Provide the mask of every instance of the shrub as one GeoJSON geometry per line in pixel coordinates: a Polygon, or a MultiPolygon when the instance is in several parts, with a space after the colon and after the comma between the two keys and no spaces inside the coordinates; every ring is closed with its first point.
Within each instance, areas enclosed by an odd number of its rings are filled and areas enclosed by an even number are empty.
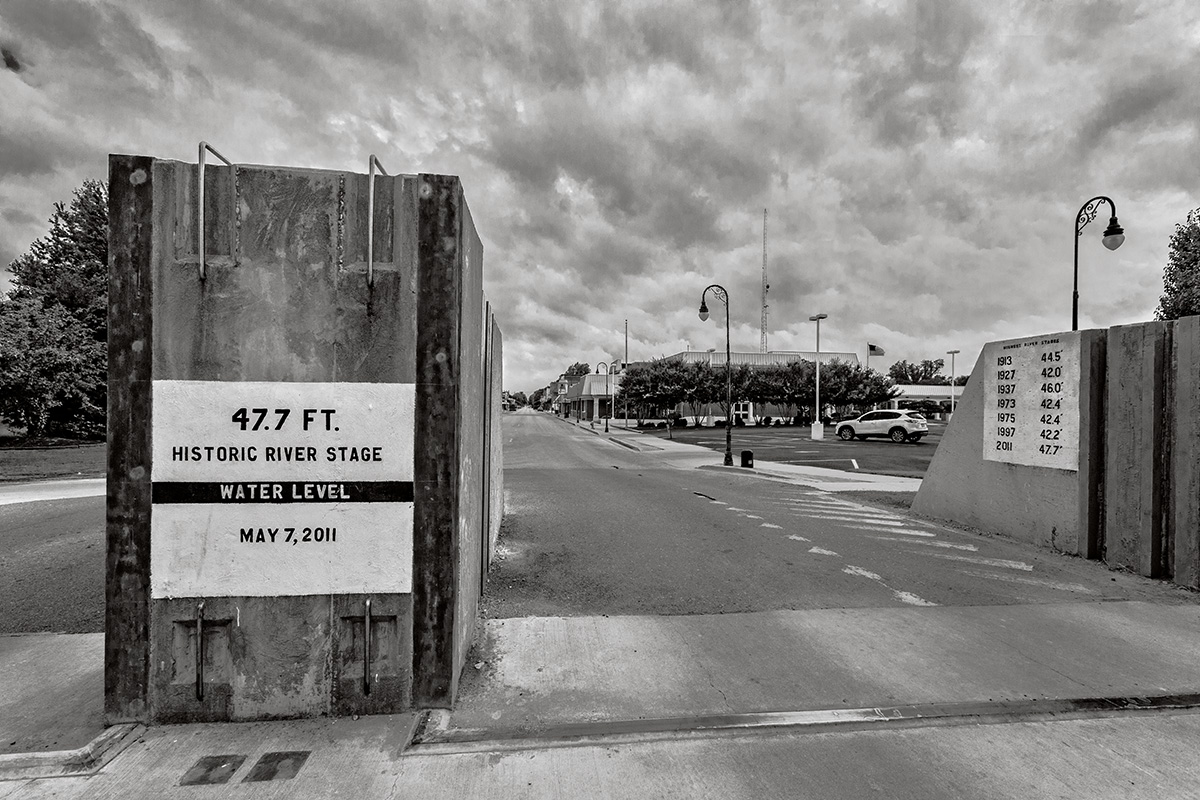
{"type": "Polygon", "coordinates": [[[744,427],[746,423],[744,418],[739,416],[734,418],[734,427],[744,427]]]}
{"type": "Polygon", "coordinates": [[[679,417],[674,420],[675,427],[684,428],[688,427],[688,420],[683,417],[679,417]]]}

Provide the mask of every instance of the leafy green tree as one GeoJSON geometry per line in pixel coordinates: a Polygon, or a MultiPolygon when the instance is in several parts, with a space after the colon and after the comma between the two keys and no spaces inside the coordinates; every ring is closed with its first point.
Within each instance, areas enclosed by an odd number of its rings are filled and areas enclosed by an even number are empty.
{"type": "Polygon", "coordinates": [[[900,391],[891,379],[874,370],[869,369],[861,365],[852,365],[848,391],[845,396],[845,404],[864,409],[884,403],[900,395],[900,391]]]}
{"type": "Polygon", "coordinates": [[[577,362],[570,367],[563,373],[567,376],[583,376],[591,374],[592,368],[589,364],[582,362],[577,362]]]}
{"type": "Polygon", "coordinates": [[[780,378],[782,382],[780,400],[780,404],[791,411],[812,410],[808,404],[813,397],[815,384],[815,362],[803,359],[787,363],[780,378]]]}
{"type": "Polygon", "coordinates": [[[653,362],[634,364],[626,368],[615,399],[616,403],[628,403],[632,409],[639,426],[643,424],[648,414],[648,399],[653,393],[653,362]]]}
{"type": "Polygon", "coordinates": [[[698,419],[704,415],[705,408],[713,402],[718,402],[718,390],[722,399],[724,395],[724,372],[722,367],[719,377],[716,370],[706,362],[693,362],[687,366],[685,373],[684,391],[685,401],[688,405],[693,417],[698,419]]]}
{"type": "Polygon", "coordinates": [[[1164,289],[1155,318],[1162,320],[1177,319],[1184,316],[1200,314],[1200,207],[1189,212],[1185,223],[1177,225],[1169,243],[1168,262],[1164,270],[1164,289]]]}
{"type": "Polygon", "coordinates": [[[0,299],[0,418],[8,424],[26,428],[29,436],[100,437],[105,431],[106,393],[107,284],[107,187],[102,181],[87,181],[75,193],[70,205],[56,203],[48,234],[32,243],[29,251],[10,263],[15,282],[9,297],[0,299]]]}
{"type": "Polygon", "coordinates": [[[944,359],[924,360],[918,363],[911,363],[905,360],[898,361],[891,366],[888,371],[888,375],[896,384],[917,385],[929,385],[948,384],[950,379],[940,374],[944,366],[944,359]]]}
{"type": "Polygon", "coordinates": [[[36,298],[21,297],[0,300],[0,419],[10,425],[25,429],[28,436],[38,438],[48,434],[76,437],[94,437],[104,433],[105,407],[96,405],[96,385],[103,385],[106,378],[105,344],[94,341],[84,326],[57,304],[44,305],[36,298]]]}

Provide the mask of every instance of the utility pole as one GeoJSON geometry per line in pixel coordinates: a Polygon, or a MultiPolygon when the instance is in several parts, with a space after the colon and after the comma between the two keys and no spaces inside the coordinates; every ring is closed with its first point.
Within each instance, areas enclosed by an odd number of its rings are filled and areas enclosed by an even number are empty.
{"type": "Polygon", "coordinates": [[[764,354],[768,352],[767,327],[768,306],[767,297],[769,285],[767,281],[767,217],[768,209],[764,208],[763,221],[762,273],[761,318],[760,352],[764,354]]]}

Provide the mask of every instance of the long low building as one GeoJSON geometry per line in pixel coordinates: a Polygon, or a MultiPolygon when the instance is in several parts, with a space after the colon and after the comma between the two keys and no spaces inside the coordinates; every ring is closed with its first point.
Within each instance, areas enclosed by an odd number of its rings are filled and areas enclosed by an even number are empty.
{"type": "MultiPolygon", "coordinates": [[[[767,353],[755,352],[731,352],[730,362],[734,367],[745,363],[754,366],[766,366],[786,364],[799,360],[817,361],[816,351],[768,351],[767,353]]],[[[663,357],[661,360],[680,361],[687,363],[707,363],[717,366],[724,366],[726,362],[726,353],[719,351],[700,351],[690,350],[663,357]]],[[[856,365],[860,362],[858,355],[853,352],[824,351],[820,352],[820,363],[825,364],[835,360],[856,365]]]]}

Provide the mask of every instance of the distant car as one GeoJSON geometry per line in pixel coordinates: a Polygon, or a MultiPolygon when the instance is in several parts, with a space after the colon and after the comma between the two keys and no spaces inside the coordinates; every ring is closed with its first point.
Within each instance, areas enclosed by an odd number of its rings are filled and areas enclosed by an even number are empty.
{"type": "Polygon", "coordinates": [[[918,442],[929,430],[926,421],[918,412],[899,410],[870,411],[854,419],[838,422],[836,429],[836,435],[847,442],[854,439],[864,440],[870,436],[887,437],[896,442],[918,442]]]}

